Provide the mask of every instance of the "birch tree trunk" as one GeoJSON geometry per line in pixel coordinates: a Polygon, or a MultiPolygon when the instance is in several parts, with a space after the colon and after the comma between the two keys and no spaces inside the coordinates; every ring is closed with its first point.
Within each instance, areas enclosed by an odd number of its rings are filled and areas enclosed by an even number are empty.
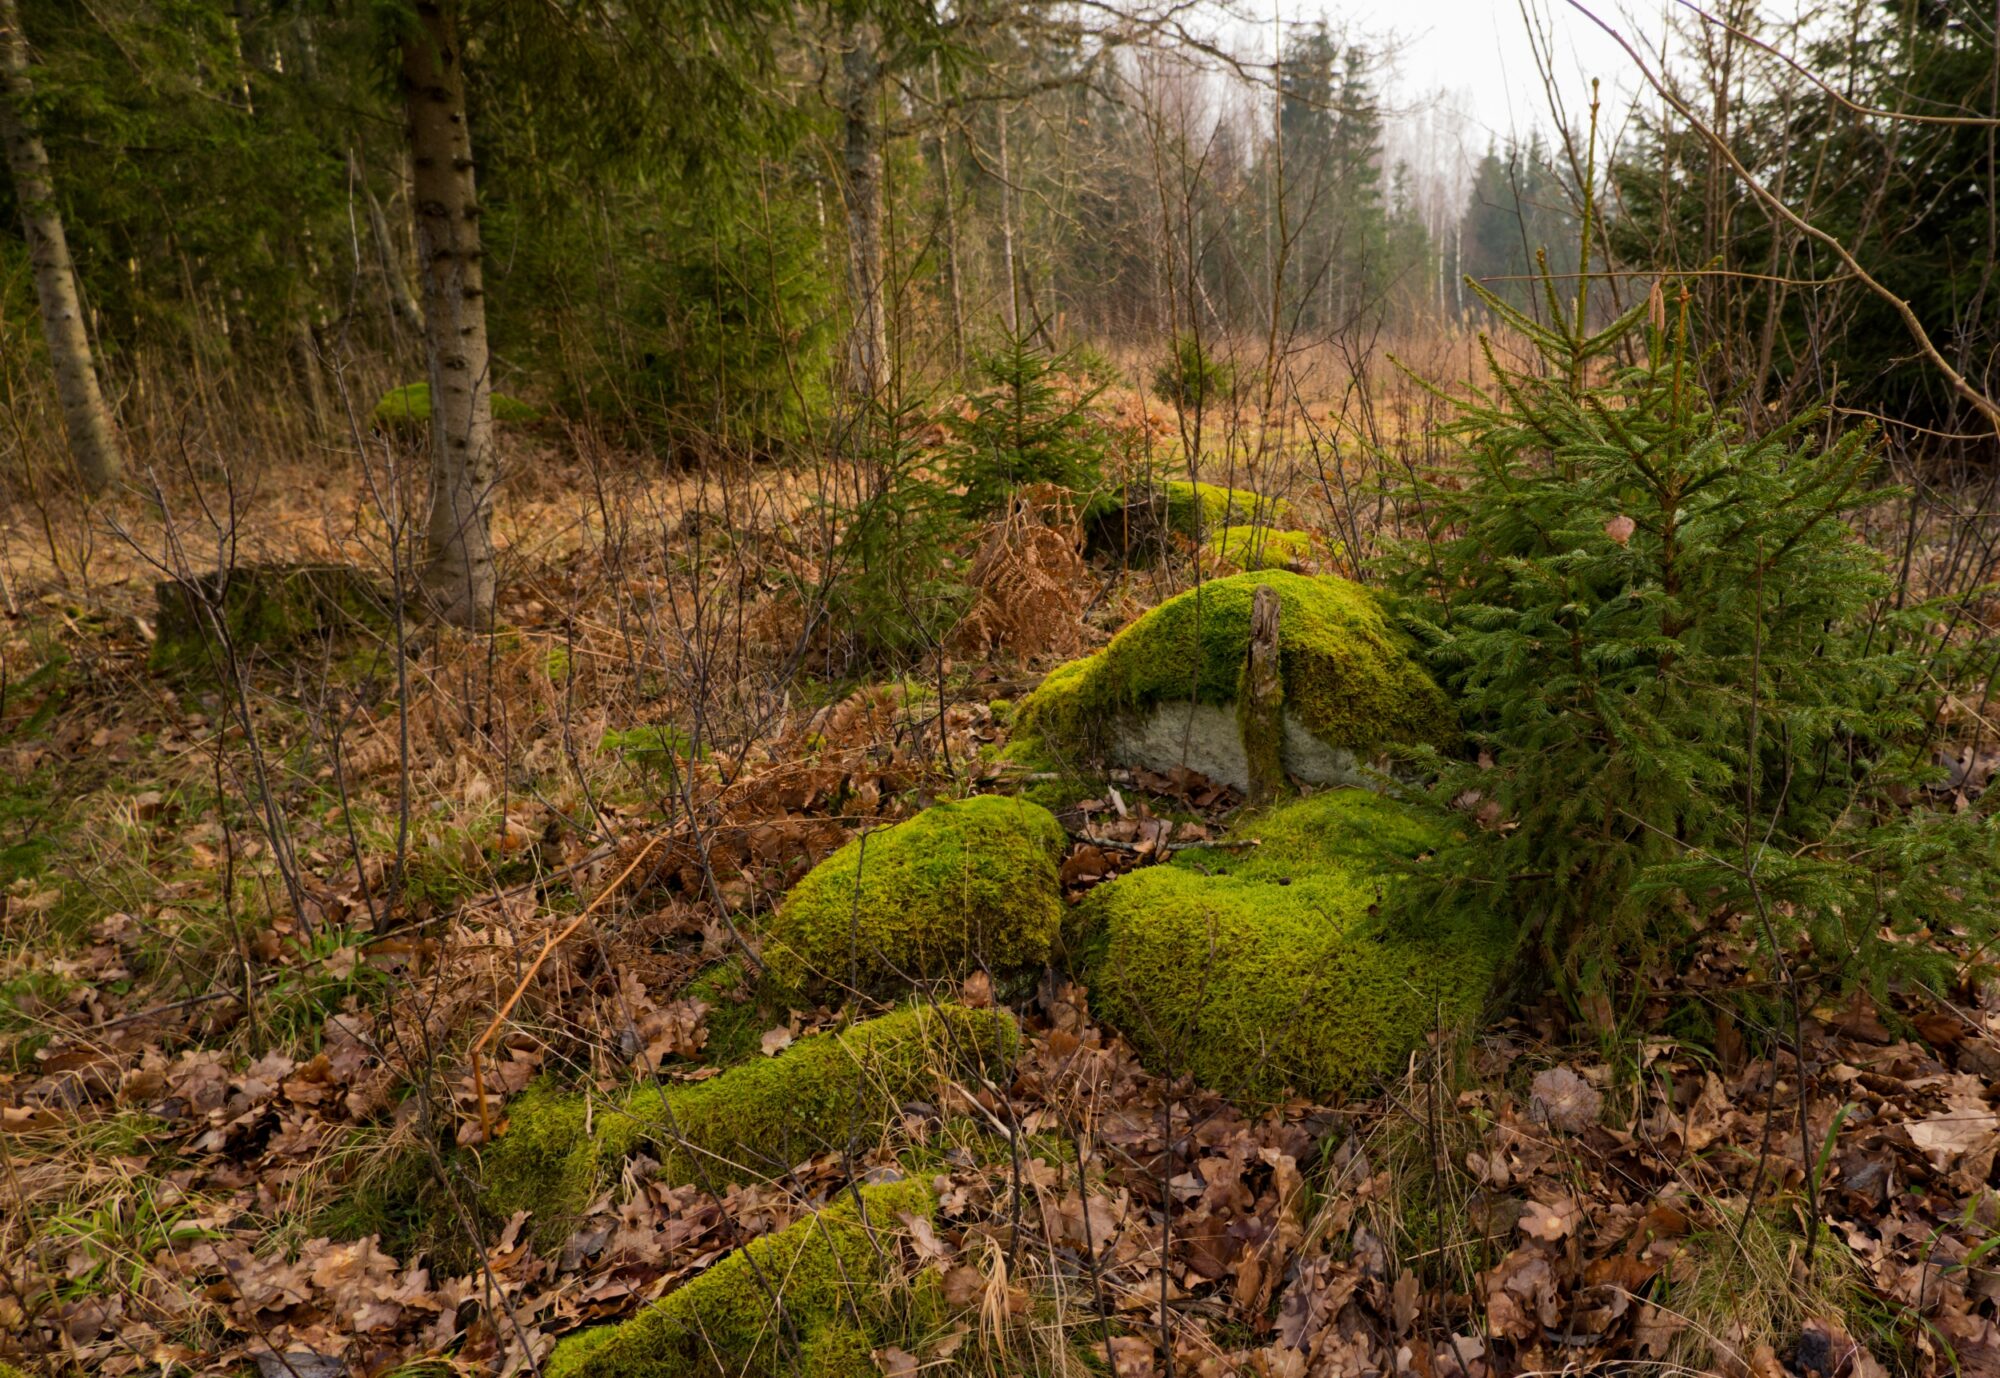
{"type": "Polygon", "coordinates": [[[0,0],[0,133],[20,207],[43,327],[53,366],[70,453],[83,486],[92,493],[103,492],[122,472],[124,456],[100,387],[84,322],[64,229],[55,199],[47,154],[30,116],[33,96],[27,41],[20,25],[16,0],[0,0]]]}
{"type": "Polygon", "coordinates": [[[490,362],[484,307],[479,220],[457,18],[452,0],[417,0],[417,23],[403,38],[400,57],[412,164],[413,205],[423,298],[424,330],[430,388],[432,456],[425,587],[437,615],[460,626],[490,626],[495,603],[495,574],[491,527],[493,491],[497,474],[492,425],[490,362]]]}
{"type": "Polygon", "coordinates": [[[881,69],[877,34],[873,23],[863,21],[848,26],[842,57],[841,105],[844,128],[844,205],[847,221],[850,288],[854,315],[847,347],[848,387],[857,396],[878,397],[886,384],[888,355],[883,242],[883,137],[879,107],[881,69]]]}

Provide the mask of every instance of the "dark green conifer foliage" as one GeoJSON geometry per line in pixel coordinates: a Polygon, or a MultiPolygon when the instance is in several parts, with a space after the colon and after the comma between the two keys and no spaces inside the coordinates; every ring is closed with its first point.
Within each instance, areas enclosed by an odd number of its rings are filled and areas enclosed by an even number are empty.
{"type": "Polygon", "coordinates": [[[1088,409],[1103,387],[1065,394],[1065,376],[1082,372],[1068,353],[1054,355],[1034,342],[1030,331],[1006,333],[997,347],[978,362],[986,387],[969,396],[971,414],[952,424],[956,447],[951,459],[951,477],[963,490],[961,505],[968,517],[982,517],[1002,509],[1015,490],[1025,485],[1052,485],[1086,497],[1100,487],[1106,439],[1088,409]]]}
{"type": "Polygon", "coordinates": [[[1425,531],[1399,550],[1398,584],[1413,598],[1439,674],[1459,695],[1476,763],[1430,758],[1438,773],[1431,803],[1457,820],[1458,838],[1439,858],[1437,904],[1498,906],[1521,924],[1523,971],[1541,968],[1574,996],[1625,964],[1668,954],[1691,924],[1730,915],[1781,969],[1843,982],[1884,975],[1898,958],[1936,958],[1930,943],[1881,939],[1945,925],[1991,926],[1995,832],[1991,818],[1924,806],[1935,687],[1969,648],[1940,639],[1935,609],[1895,609],[1893,578],[1846,520],[1873,493],[1871,436],[1857,429],[1831,433],[1817,410],[1753,439],[1702,389],[1688,337],[1686,299],[1643,301],[1599,332],[1587,330],[1588,280],[1565,302],[1545,275],[1542,321],[1474,285],[1490,311],[1534,346],[1541,368],[1508,368],[1486,347],[1491,386],[1453,397],[1455,462],[1413,486],[1425,531]]]}

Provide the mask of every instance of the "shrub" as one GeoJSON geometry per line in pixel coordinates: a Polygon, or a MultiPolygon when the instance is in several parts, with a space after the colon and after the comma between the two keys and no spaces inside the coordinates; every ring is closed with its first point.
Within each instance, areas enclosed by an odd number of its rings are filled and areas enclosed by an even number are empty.
{"type": "Polygon", "coordinates": [[[624,1323],[581,1332],[562,1341],[547,1361],[547,1378],[681,1378],[707,1374],[720,1378],[773,1378],[796,1374],[809,1378],[848,1378],[877,1373],[870,1351],[908,1332],[912,1306],[928,1320],[942,1315],[942,1299],[934,1278],[909,1284],[893,1275],[891,1262],[902,1252],[888,1241],[906,1228],[903,1217],[935,1220],[938,1203],[927,1185],[905,1180],[859,1188],[783,1230],[758,1238],[624,1323]]]}
{"type": "Polygon", "coordinates": [[[836,539],[824,592],[826,626],[850,640],[855,659],[876,660],[931,649],[958,622],[973,599],[961,547],[971,532],[954,495],[933,469],[932,456],[919,442],[915,414],[908,410],[880,417],[861,441],[854,468],[858,477],[854,496],[822,500],[822,512],[836,539]]]}
{"type": "Polygon", "coordinates": [[[532,1212],[537,1239],[560,1240],[625,1160],[643,1149],[655,1155],[667,1182],[736,1182],[775,1178],[815,1153],[871,1140],[903,1101],[934,1090],[939,1074],[962,1076],[1011,1061],[1018,1039],[1016,1024],[1007,1012],[948,1005],[912,1007],[799,1042],[774,1057],[744,1063],[707,1080],[668,1086],[645,1083],[611,1100],[564,1093],[546,1081],[532,1086],[508,1106],[509,1130],[481,1155],[482,1203],[496,1219],[524,1209],[532,1212]]]}
{"type": "Polygon", "coordinates": [[[954,446],[949,462],[950,477],[961,490],[961,506],[969,516],[980,518],[1002,510],[1015,490],[1029,484],[1056,486],[1087,499],[1100,486],[1106,439],[1088,409],[1102,386],[1065,398],[1061,378],[1074,370],[1071,354],[1053,355],[1035,345],[1026,334],[1011,334],[978,365],[989,386],[968,398],[972,414],[951,421],[954,446]]]}
{"type": "Polygon", "coordinates": [[[1455,913],[1436,926],[1401,902],[1398,872],[1438,844],[1437,831],[1411,811],[1363,790],[1335,790],[1283,806],[1237,830],[1262,844],[1252,849],[1207,851],[1134,872],[1094,890],[1077,912],[1070,933],[1097,1014],[1125,1033],[1155,1067],[1252,1102],[1270,1103],[1289,1089],[1321,1100],[1339,1097],[1397,1066],[1440,1024],[1451,1032],[1473,1020],[1512,941],[1508,926],[1489,915],[1455,913]]]}
{"type": "Polygon", "coordinates": [[[1587,289],[1561,311],[1551,286],[1547,327],[1482,292],[1490,309],[1535,345],[1545,367],[1508,368],[1486,349],[1492,388],[1456,396],[1448,461],[1405,495],[1424,508],[1424,536],[1401,547],[1396,582],[1423,602],[1434,666],[1460,698],[1480,764],[1436,760],[1435,806],[1472,805],[1484,821],[1449,849],[1440,903],[1503,904],[1532,924],[1535,962],[1570,990],[1669,945],[1689,914],[1748,914],[1757,940],[1787,950],[1808,939],[1823,972],[1845,978],[1874,966],[1849,954],[1923,959],[1930,945],[1879,941],[1881,931],[1950,920],[1985,932],[1991,923],[1993,820],[1903,804],[1926,771],[1927,686],[1948,678],[1955,651],[1936,635],[1933,609],[1895,610],[1885,562],[1851,530],[1845,516],[1866,501],[1874,457],[1864,431],[1829,432],[1818,410],[1753,436],[1699,388],[1683,309],[1672,331],[1642,303],[1595,334],[1586,327],[1587,289]]]}
{"type": "Polygon", "coordinates": [[[961,976],[977,966],[1000,970],[1045,960],[1063,913],[1057,871],[1067,840],[1061,826],[1045,808],[1005,796],[980,796],[937,805],[911,819],[850,842],[813,869],[794,887],[769,925],[764,955],[774,980],[785,986],[887,988],[910,980],[961,976]]]}
{"type": "Polygon", "coordinates": [[[1160,400],[1182,411],[1199,411],[1225,403],[1235,396],[1237,381],[1235,368],[1230,362],[1216,358],[1202,340],[1192,335],[1179,335],[1173,340],[1168,357],[1155,367],[1152,380],[1153,391],[1160,400]]]}

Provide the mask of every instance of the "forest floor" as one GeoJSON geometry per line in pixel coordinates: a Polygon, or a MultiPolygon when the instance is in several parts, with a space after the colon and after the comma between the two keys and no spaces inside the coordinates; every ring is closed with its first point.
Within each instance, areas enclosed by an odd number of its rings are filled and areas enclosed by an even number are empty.
{"type": "MultiPolygon", "coordinates": [[[[211,677],[153,667],[161,509],[78,518],[18,513],[6,533],[0,688],[0,1360],[50,1374],[528,1372],[568,1330],[633,1313],[751,1238],[791,1224],[857,1178],[919,1156],[936,1167],[940,1221],[898,1239],[912,1269],[937,1272],[952,1309],[932,1331],[873,1357],[890,1378],[932,1370],[1150,1375],[1501,1374],[1632,1366],[1755,1374],[2000,1373],[2000,1275],[1989,1264],[2000,1135],[2000,989],[1986,981],[1805,1010],[1755,973],[1732,926],[1717,920],[1686,967],[1646,974],[1597,1032],[1517,1007],[1462,1048],[1445,1039],[1367,1099],[1247,1115],[1205,1090],[1148,1071],[1060,971],[1000,992],[976,976],[958,998],[1011,1003],[1026,1036],[1012,1075],[968,1117],[909,1109],[857,1160],[826,1153],[776,1181],[714,1192],[628,1176],[558,1248],[463,1208],[415,1219],[392,1188],[503,1130],[506,1099],[542,1073],[598,1085],[713,1075],[712,1055],[742,1040],[688,984],[806,871],[849,837],[948,797],[1021,788],[999,756],[1012,699],[1194,576],[1181,562],[1134,571],[1078,562],[1062,635],[1028,656],[977,646],[933,659],[922,680],[868,681],[801,621],[815,479],[771,470],[673,476],[548,454],[503,493],[500,631],[322,643],[246,664],[238,696],[211,677]],[[699,721],[707,758],[662,770],[657,725],[699,721]],[[470,1053],[502,1013],[476,1076],[470,1053]]],[[[182,491],[183,566],[299,559],[383,567],[387,523],[352,473],[310,484],[270,475],[218,525],[182,491]]],[[[1228,828],[1241,798],[1201,780],[1137,771],[1066,811],[1068,896],[1228,828]]],[[[1334,570],[1363,510],[1301,460],[1283,481],[1334,570]]],[[[833,1024],[844,1011],[814,1006],[747,1031],[766,1054],[833,1024]]]]}

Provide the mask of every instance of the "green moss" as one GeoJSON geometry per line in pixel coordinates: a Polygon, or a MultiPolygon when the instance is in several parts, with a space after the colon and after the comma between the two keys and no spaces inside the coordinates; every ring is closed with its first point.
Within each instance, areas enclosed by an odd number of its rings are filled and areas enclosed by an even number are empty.
{"type": "Polygon", "coordinates": [[[926,1185],[906,1181],[859,1188],[824,1209],[781,1231],[758,1238],[623,1324],[580,1333],[559,1343],[543,1370],[547,1378],[769,1378],[797,1374],[809,1378],[858,1378],[874,1372],[869,1350],[909,1332],[913,1311],[938,1313],[936,1285],[910,1287],[893,1274],[894,1235],[906,1228],[900,1216],[935,1219],[936,1200],[926,1185]]]}
{"type": "Polygon", "coordinates": [[[1215,530],[1205,545],[1208,555],[1213,559],[1247,570],[1280,569],[1312,559],[1315,542],[1309,532],[1274,530],[1263,527],[1238,524],[1215,530]]]}
{"type": "Polygon", "coordinates": [[[1096,1014],[1126,1033],[1154,1063],[1251,1102],[1270,1102],[1289,1089],[1319,1099],[1337,1098],[1394,1069],[1440,1024],[1454,1030],[1475,1018],[1511,940],[1505,924],[1495,921],[1440,927],[1396,908],[1396,872],[1432,847],[1433,834],[1400,806],[1364,791],[1342,789],[1281,806],[1239,831],[1263,842],[1257,849],[1186,852],[1172,864],[1143,869],[1097,889],[1075,913],[1069,935],[1096,1014]]]}
{"type": "Polygon", "coordinates": [[[1052,814],[1036,804],[1003,796],[980,796],[938,805],[901,824],[855,839],[821,863],[794,887],[767,928],[764,958],[774,980],[787,987],[816,988],[833,985],[879,990],[911,980],[958,976],[977,966],[1000,970],[1045,959],[1063,914],[1057,871],[1066,836],[1052,814]]]}
{"type": "Polygon", "coordinates": [[[704,1002],[710,1007],[704,1023],[707,1037],[700,1056],[711,1065],[728,1067],[759,1054],[762,1033],[785,1021],[788,1012],[781,993],[766,988],[751,976],[741,955],[732,955],[704,969],[681,991],[682,996],[704,1002]]]}
{"type": "Polygon", "coordinates": [[[1195,541],[1236,526],[1260,525],[1270,527],[1289,519],[1290,503],[1285,499],[1267,496],[1248,490],[1190,481],[1172,481],[1165,484],[1166,520],[1169,528],[1195,541]]]}
{"type": "Polygon", "coordinates": [[[1102,651],[1057,668],[1017,709],[1016,759],[1041,755],[1070,760],[1101,759],[1118,716],[1162,702],[1192,700],[1224,706],[1234,700],[1246,651],[1255,589],[1269,584],[1280,599],[1280,670],[1287,709],[1327,745],[1366,754],[1385,744],[1449,744],[1457,735],[1456,715],[1443,692],[1415,659],[1413,644],[1367,589],[1343,579],[1266,570],[1210,581],[1153,609],[1122,630],[1102,651]]]}
{"type": "MultiPolygon", "coordinates": [[[[416,431],[428,426],[432,413],[430,384],[424,380],[388,390],[371,411],[372,421],[381,429],[395,431],[416,431]]],[[[535,408],[510,396],[496,392],[491,395],[492,418],[499,423],[523,423],[538,420],[540,415],[535,408]]]]}
{"type": "Polygon", "coordinates": [[[243,565],[182,580],[163,580],[155,585],[156,614],[152,666],[161,671],[200,671],[220,661],[222,647],[210,648],[218,615],[239,658],[288,650],[310,639],[359,628],[385,631],[392,623],[389,597],[357,570],[347,566],[273,563],[243,565]]]}
{"type": "Polygon", "coordinates": [[[661,1087],[649,1082],[612,1099],[563,1093],[544,1081],[532,1086],[508,1106],[509,1130],[482,1154],[482,1202],[496,1220],[529,1209],[543,1241],[561,1238],[630,1156],[643,1149],[656,1156],[669,1183],[769,1180],[819,1151],[867,1147],[903,1101],[934,1090],[940,1074],[961,1080],[1010,1063],[1018,1043],[1018,1027],[1007,1012],[948,1005],[916,1006],[801,1041],[775,1057],[745,1063],[705,1081],[661,1087]]]}

